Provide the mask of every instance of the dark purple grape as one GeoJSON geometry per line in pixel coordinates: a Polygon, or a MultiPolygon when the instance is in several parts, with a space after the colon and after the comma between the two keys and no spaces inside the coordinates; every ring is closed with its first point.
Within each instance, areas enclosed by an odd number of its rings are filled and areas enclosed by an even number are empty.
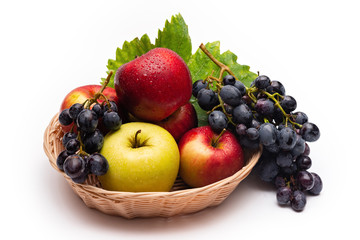
{"type": "Polygon", "coordinates": [[[278,138],[280,148],[284,150],[289,150],[293,149],[297,141],[296,132],[290,128],[289,127],[285,127],[279,131],[278,138]]]}
{"type": "Polygon", "coordinates": [[[289,203],[292,197],[292,191],[289,187],[285,186],[278,188],[277,191],[276,195],[277,201],[280,205],[285,205],[289,203]]]}
{"type": "Polygon", "coordinates": [[[272,153],[279,153],[281,149],[280,148],[277,141],[275,143],[265,146],[265,149],[272,153]]]}
{"type": "Polygon", "coordinates": [[[266,182],[272,182],[279,173],[280,170],[277,164],[271,159],[266,159],[262,161],[260,166],[259,173],[261,179],[266,182]]]}
{"type": "Polygon", "coordinates": [[[281,151],[276,157],[276,163],[279,167],[283,168],[288,167],[290,167],[293,162],[293,158],[290,152],[285,151],[281,151]]]}
{"type": "Polygon", "coordinates": [[[76,139],[71,139],[66,143],[65,147],[66,151],[70,154],[69,155],[76,153],[80,148],[80,142],[76,139]]]}
{"type": "Polygon", "coordinates": [[[298,170],[297,165],[294,163],[292,163],[289,167],[285,167],[281,168],[281,172],[283,175],[288,177],[292,175],[296,174],[296,173],[298,170]]]}
{"type": "Polygon", "coordinates": [[[64,147],[68,141],[72,139],[76,139],[77,137],[77,133],[72,132],[69,132],[65,133],[62,139],[62,143],[64,147]]]}
{"type": "Polygon", "coordinates": [[[245,104],[241,104],[233,109],[233,121],[237,124],[242,123],[246,125],[249,125],[251,122],[253,118],[252,112],[250,108],[245,104]]]}
{"type": "Polygon", "coordinates": [[[77,118],[77,126],[80,130],[81,131],[85,133],[89,133],[95,131],[96,128],[98,124],[98,118],[95,112],[89,109],[83,109],[79,114],[77,118]]]}
{"type": "Polygon", "coordinates": [[[225,103],[224,102],[224,106],[226,113],[231,114],[233,113],[233,107],[225,103]]]}
{"type": "Polygon", "coordinates": [[[95,152],[99,152],[101,149],[103,145],[104,141],[104,137],[100,130],[96,129],[93,133],[86,134],[82,140],[84,145],[85,151],[86,152],[90,154],[94,153],[95,152]]]}
{"type": "Polygon", "coordinates": [[[231,75],[227,75],[223,77],[223,81],[224,85],[234,85],[236,81],[235,77],[231,75]]]}
{"type": "Polygon", "coordinates": [[[300,133],[304,140],[308,141],[309,142],[313,142],[318,140],[320,136],[320,131],[318,127],[314,124],[309,122],[307,122],[303,124],[301,130],[300,128],[300,133]]]}
{"type": "Polygon", "coordinates": [[[220,93],[219,93],[221,98],[225,103],[230,105],[234,107],[239,105],[242,101],[242,96],[240,92],[237,88],[232,85],[226,85],[221,88],[220,93]]]}
{"type": "Polygon", "coordinates": [[[258,100],[257,101],[254,107],[255,111],[256,111],[260,114],[264,116],[272,116],[274,113],[274,104],[271,100],[262,98],[258,100]]]}
{"type": "Polygon", "coordinates": [[[285,95],[285,89],[282,83],[278,81],[274,80],[273,81],[272,79],[270,87],[269,85],[266,90],[270,93],[272,94],[276,92],[283,96],[285,95]]]}
{"type": "Polygon", "coordinates": [[[304,153],[305,149],[305,143],[306,143],[304,139],[299,135],[297,133],[296,138],[296,143],[294,147],[291,151],[291,154],[295,157],[296,157],[304,153]]]}
{"type": "Polygon", "coordinates": [[[252,140],[257,140],[259,137],[259,133],[258,129],[254,128],[250,127],[252,128],[248,128],[246,131],[246,134],[249,139],[252,140]]]}
{"type": "Polygon", "coordinates": [[[292,96],[286,95],[285,95],[283,99],[280,102],[280,104],[283,109],[286,113],[289,113],[295,110],[297,106],[297,102],[296,101],[292,96]]]}
{"type": "Polygon", "coordinates": [[[254,84],[257,88],[262,89],[266,89],[269,85],[270,87],[271,82],[270,78],[264,75],[262,75],[258,76],[254,81],[254,84]]]}
{"type": "Polygon", "coordinates": [[[58,156],[56,162],[58,168],[62,171],[63,171],[63,165],[66,159],[69,155],[67,151],[65,150],[63,150],[58,156]]]}
{"type": "Polygon", "coordinates": [[[106,129],[111,130],[118,130],[120,127],[122,123],[122,121],[118,113],[114,111],[108,111],[104,113],[103,119],[103,123],[106,129]]]}
{"type": "Polygon", "coordinates": [[[306,196],[303,191],[297,190],[293,192],[293,196],[291,202],[291,207],[296,211],[301,211],[305,208],[306,202],[306,196]]]}
{"type": "Polygon", "coordinates": [[[249,139],[247,135],[243,135],[238,137],[240,145],[244,148],[253,149],[258,149],[259,147],[259,141],[257,140],[253,140],[249,139]]]}
{"type": "Polygon", "coordinates": [[[236,127],[236,133],[240,136],[245,135],[246,133],[247,128],[245,124],[238,124],[236,127]]]}
{"type": "Polygon", "coordinates": [[[234,87],[236,87],[240,92],[242,96],[245,96],[246,92],[246,88],[244,84],[243,83],[239,81],[235,81],[234,87]]]}
{"type": "Polygon", "coordinates": [[[309,192],[314,195],[319,195],[323,188],[323,184],[321,179],[319,175],[315,173],[312,172],[311,175],[312,175],[314,180],[314,184],[313,188],[310,189],[309,192]]]}
{"type": "Polygon", "coordinates": [[[274,184],[277,189],[281,187],[285,187],[286,186],[286,182],[284,178],[281,176],[277,176],[274,180],[274,184]]]}
{"type": "Polygon", "coordinates": [[[64,172],[71,178],[77,178],[81,176],[87,172],[87,165],[84,159],[80,156],[76,154],[67,157],[63,165],[64,172]]]}
{"type": "Polygon", "coordinates": [[[261,124],[258,120],[254,119],[252,119],[250,127],[252,127],[258,129],[260,128],[261,124]]]}
{"type": "Polygon", "coordinates": [[[297,112],[293,114],[294,118],[295,118],[295,122],[300,124],[304,124],[304,123],[308,122],[308,117],[305,113],[301,112],[297,112]]]}
{"type": "Polygon", "coordinates": [[[219,104],[219,100],[217,96],[213,90],[204,88],[198,92],[197,97],[198,103],[201,108],[206,111],[212,110],[213,108],[219,104]]]}
{"type": "Polygon", "coordinates": [[[306,142],[305,144],[305,149],[303,155],[308,156],[310,153],[310,148],[308,144],[306,142]]]}
{"type": "Polygon", "coordinates": [[[105,103],[104,108],[105,111],[112,111],[118,113],[118,107],[116,102],[114,101],[109,101],[109,104],[105,103]]]}
{"type": "Polygon", "coordinates": [[[259,135],[260,143],[264,145],[264,146],[268,146],[275,143],[277,139],[277,130],[273,124],[269,123],[265,123],[261,125],[259,131],[259,135]]]}
{"type": "Polygon", "coordinates": [[[109,166],[108,162],[104,156],[99,153],[95,153],[91,155],[90,155],[88,159],[89,169],[90,167],[90,172],[94,174],[99,176],[107,173],[109,166]]]}
{"type": "Polygon", "coordinates": [[[202,89],[206,88],[207,86],[207,82],[206,82],[202,80],[198,80],[193,83],[192,91],[192,95],[196,98],[197,98],[198,92],[202,89]]]}
{"type": "Polygon", "coordinates": [[[211,128],[215,133],[219,134],[225,128],[227,128],[228,122],[228,120],[225,114],[221,111],[215,110],[208,115],[208,122],[211,128]]]}
{"type": "Polygon", "coordinates": [[[301,190],[310,190],[314,185],[314,179],[312,175],[312,174],[307,171],[301,170],[303,171],[299,171],[297,175],[297,179],[296,179],[299,186],[301,190]]]}
{"type": "Polygon", "coordinates": [[[298,158],[297,156],[296,163],[298,167],[298,169],[302,170],[306,170],[310,168],[312,164],[311,158],[309,156],[301,155],[298,158]]]}
{"type": "Polygon", "coordinates": [[[76,103],[72,105],[69,109],[69,113],[70,117],[74,120],[76,120],[77,117],[80,112],[84,109],[83,105],[79,103],[76,103]]]}
{"type": "Polygon", "coordinates": [[[103,117],[105,110],[103,106],[101,104],[97,103],[93,105],[92,109],[96,114],[98,117],[99,118],[103,117]]]}
{"type": "Polygon", "coordinates": [[[84,183],[87,178],[88,174],[89,173],[84,172],[83,174],[78,177],[74,178],[71,178],[73,182],[80,184],[84,183]]]}
{"type": "Polygon", "coordinates": [[[70,125],[73,121],[74,120],[70,117],[69,110],[70,109],[66,109],[62,111],[61,111],[59,115],[59,122],[60,124],[65,126],[70,125]]]}

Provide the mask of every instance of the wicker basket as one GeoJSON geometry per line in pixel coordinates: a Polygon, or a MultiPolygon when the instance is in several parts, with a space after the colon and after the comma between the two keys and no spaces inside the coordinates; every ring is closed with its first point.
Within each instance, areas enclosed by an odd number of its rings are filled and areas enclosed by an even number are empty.
{"type": "Polygon", "coordinates": [[[242,180],[247,177],[257,162],[261,154],[261,150],[249,153],[245,152],[246,165],[239,171],[232,176],[212,184],[199,188],[190,188],[178,177],[173,187],[170,192],[138,192],[140,193],[129,192],[109,191],[102,189],[100,183],[95,175],[90,174],[84,184],[76,184],[63,172],[59,170],[56,164],[57,155],[65,148],[62,145],[61,140],[63,133],[58,122],[58,115],[55,115],[46,130],[44,136],[44,150],[53,168],[62,174],[75,192],[85,203],[90,208],[94,208],[106,214],[121,216],[125,218],[146,217],[170,217],[176,215],[193,213],[201,210],[207,207],[216,206],[223,202],[242,180]]]}

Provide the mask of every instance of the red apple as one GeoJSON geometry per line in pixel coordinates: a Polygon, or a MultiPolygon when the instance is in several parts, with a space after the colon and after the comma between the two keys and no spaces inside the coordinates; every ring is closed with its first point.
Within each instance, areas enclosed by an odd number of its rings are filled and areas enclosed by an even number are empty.
{"type": "Polygon", "coordinates": [[[219,135],[213,132],[209,126],[203,126],[188,131],[181,139],[179,143],[180,157],[180,176],[190,187],[201,187],[223,179],[232,175],[238,171],[243,167],[244,163],[243,151],[235,136],[231,132],[226,131],[218,138],[219,135]]]}
{"type": "MultiPolygon", "coordinates": [[[[86,99],[94,97],[95,94],[100,90],[102,86],[100,85],[84,85],[86,86],[81,86],[74,89],[67,94],[64,99],[62,103],[60,108],[60,112],[65,109],[70,108],[73,104],[78,103],[83,103],[87,100],[86,99]]],[[[119,100],[116,94],[116,93],[115,89],[108,87],[106,87],[103,92],[103,94],[111,101],[115,101],[119,106],[119,100]]],[[[71,129],[73,124],[71,124],[67,126],[62,126],[62,130],[67,133],[71,129]]],[[[120,117],[124,117],[125,116],[122,112],[120,108],[119,109],[119,113],[120,117]]],[[[97,101],[100,103],[104,101],[102,97],[97,101]]]]}
{"type": "Polygon", "coordinates": [[[155,124],[160,126],[164,128],[168,131],[169,131],[176,141],[177,143],[183,135],[188,131],[193,128],[197,127],[198,122],[197,117],[197,115],[195,109],[191,103],[188,103],[182,106],[167,118],[159,122],[155,122],[155,124]]]}
{"type": "Polygon", "coordinates": [[[168,117],[178,109],[189,101],[192,93],[192,82],[190,72],[186,64],[180,56],[172,50],[164,48],[155,48],[143,55],[119,67],[115,75],[114,82],[116,91],[121,104],[133,115],[142,120],[155,122],[160,121],[168,117]]]}

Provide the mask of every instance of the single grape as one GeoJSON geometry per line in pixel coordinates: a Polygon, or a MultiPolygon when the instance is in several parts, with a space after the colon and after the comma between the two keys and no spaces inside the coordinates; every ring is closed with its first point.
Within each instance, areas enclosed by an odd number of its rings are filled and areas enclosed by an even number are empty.
{"type": "Polygon", "coordinates": [[[83,109],[79,114],[76,121],[77,123],[77,127],[82,131],[85,133],[87,133],[95,131],[96,128],[98,123],[98,118],[95,112],[89,109],[83,109]]]}
{"type": "Polygon", "coordinates": [[[60,124],[65,126],[70,125],[73,121],[73,120],[70,116],[69,109],[64,109],[64,110],[60,112],[59,117],[59,122],[60,124]]]}
{"type": "Polygon", "coordinates": [[[76,139],[71,139],[66,143],[65,148],[66,150],[70,155],[75,153],[79,150],[80,146],[80,142],[76,139]]]}
{"type": "Polygon", "coordinates": [[[277,130],[273,124],[269,123],[265,123],[261,125],[259,131],[259,135],[260,143],[261,143],[265,146],[267,146],[275,143],[277,139],[277,130]]]}
{"type": "Polygon", "coordinates": [[[284,150],[289,150],[293,149],[297,141],[296,132],[290,128],[289,127],[285,127],[279,131],[278,139],[280,148],[284,150]]]}
{"type": "Polygon", "coordinates": [[[307,122],[303,124],[301,130],[300,128],[300,133],[304,140],[308,141],[309,142],[313,142],[318,140],[320,136],[320,131],[318,127],[314,124],[309,122],[307,122]]]}
{"type": "Polygon", "coordinates": [[[284,176],[288,177],[297,173],[298,169],[296,163],[292,163],[289,167],[285,167],[281,168],[281,172],[284,176]]]}
{"type": "Polygon", "coordinates": [[[260,99],[259,98],[254,107],[255,111],[256,111],[260,114],[266,116],[272,116],[274,112],[274,104],[271,100],[263,98],[260,99]]]}
{"type": "Polygon", "coordinates": [[[90,172],[98,176],[106,174],[106,173],[108,170],[109,166],[108,162],[104,156],[99,153],[95,153],[91,155],[90,155],[88,159],[89,169],[90,167],[90,172]]]}
{"type": "Polygon", "coordinates": [[[231,106],[225,103],[224,102],[224,106],[226,113],[231,114],[233,113],[233,108],[235,108],[231,106]]]}
{"type": "Polygon", "coordinates": [[[104,111],[112,111],[118,113],[118,107],[116,102],[114,101],[109,101],[109,104],[105,103],[104,107],[104,111]],[[110,103],[110,107],[109,105],[110,103]]]}
{"type": "Polygon", "coordinates": [[[223,81],[224,85],[234,85],[236,81],[235,77],[231,75],[227,75],[223,77],[223,81]]]}
{"type": "Polygon", "coordinates": [[[310,189],[309,192],[314,195],[319,195],[323,188],[323,184],[321,179],[319,175],[315,173],[312,172],[311,175],[312,175],[314,180],[314,184],[313,188],[310,189]]]}
{"type": "Polygon", "coordinates": [[[56,162],[58,168],[62,171],[63,171],[63,165],[66,159],[69,155],[67,151],[65,150],[63,150],[58,156],[56,162]]]}
{"type": "Polygon", "coordinates": [[[312,174],[307,171],[303,170],[301,171],[299,171],[297,175],[297,182],[301,190],[310,190],[314,185],[314,179],[312,174]]]}
{"type": "Polygon", "coordinates": [[[83,105],[79,103],[76,103],[72,105],[69,109],[69,113],[70,117],[74,120],[76,120],[77,117],[80,112],[84,109],[83,105]]]}
{"type": "Polygon", "coordinates": [[[260,128],[261,124],[258,120],[254,119],[252,119],[250,127],[252,127],[258,129],[260,128]]]}
{"type": "Polygon", "coordinates": [[[303,191],[297,190],[293,192],[293,196],[291,202],[291,207],[296,211],[301,211],[305,208],[306,202],[306,196],[303,191]]]}
{"type": "Polygon", "coordinates": [[[304,123],[308,122],[308,117],[305,113],[301,112],[297,112],[293,114],[294,118],[295,118],[295,122],[300,124],[304,124],[304,123]]]}
{"type": "Polygon", "coordinates": [[[71,178],[76,178],[81,176],[87,171],[86,166],[87,168],[85,160],[80,156],[76,154],[67,157],[63,165],[64,172],[71,178]]]}
{"type": "Polygon", "coordinates": [[[280,148],[278,142],[276,141],[275,143],[265,146],[265,149],[272,153],[279,153],[281,149],[280,148]]]}
{"type": "Polygon", "coordinates": [[[296,101],[292,96],[286,95],[285,95],[283,99],[280,102],[280,104],[283,109],[286,113],[289,113],[295,110],[297,106],[297,102],[296,101]]]}
{"type": "Polygon", "coordinates": [[[74,178],[71,178],[73,182],[80,184],[84,183],[86,181],[88,174],[89,173],[84,172],[83,174],[78,177],[74,178]]]}
{"type": "Polygon", "coordinates": [[[82,140],[83,144],[84,144],[85,152],[91,154],[95,152],[99,152],[101,149],[103,145],[104,141],[104,137],[100,130],[96,129],[93,133],[86,134],[82,140]]]}
{"type": "Polygon", "coordinates": [[[62,139],[62,143],[64,147],[68,141],[72,139],[76,139],[77,137],[77,133],[72,132],[69,132],[65,133],[62,139]]]}
{"type": "Polygon", "coordinates": [[[283,96],[285,95],[285,89],[282,83],[278,81],[274,80],[272,80],[271,83],[271,85],[266,88],[267,92],[272,93],[272,94],[276,92],[283,96]]]}
{"type": "Polygon", "coordinates": [[[285,187],[286,185],[286,181],[285,181],[284,177],[278,175],[274,180],[274,184],[277,189],[279,189],[281,187],[285,187]]]}
{"type": "Polygon", "coordinates": [[[262,89],[266,89],[269,85],[270,87],[271,82],[270,78],[264,75],[262,75],[258,76],[254,81],[254,84],[257,88],[262,89]]]}
{"type": "Polygon", "coordinates": [[[208,115],[208,122],[211,128],[215,133],[219,134],[225,128],[227,128],[228,122],[228,120],[225,114],[221,111],[215,110],[208,115]]]}
{"type": "Polygon", "coordinates": [[[289,187],[285,186],[278,188],[277,191],[276,195],[277,201],[280,205],[285,205],[289,203],[292,197],[292,191],[289,187]]]}
{"type": "Polygon", "coordinates": [[[235,81],[234,87],[236,87],[240,92],[242,96],[247,96],[245,95],[246,93],[246,88],[244,84],[240,81],[235,81]]]}
{"type": "Polygon", "coordinates": [[[103,117],[105,110],[103,106],[101,104],[97,103],[93,105],[92,110],[97,114],[98,118],[99,118],[103,117]]]}
{"type": "Polygon", "coordinates": [[[246,131],[247,137],[251,140],[257,140],[259,137],[259,133],[258,129],[254,128],[250,127],[252,128],[248,128],[246,131]]]}
{"type": "Polygon", "coordinates": [[[253,140],[249,139],[250,138],[246,135],[241,135],[243,136],[239,136],[238,140],[239,140],[240,145],[245,148],[252,149],[258,149],[259,147],[259,142],[257,138],[257,140],[253,140]]]}
{"type": "Polygon", "coordinates": [[[206,111],[208,111],[212,110],[215,106],[219,104],[219,101],[217,96],[213,90],[204,88],[198,92],[197,97],[198,103],[201,108],[206,111]]]}
{"type": "Polygon", "coordinates": [[[238,124],[236,127],[236,133],[240,136],[245,135],[246,133],[247,128],[245,124],[238,124]]]}
{"type": "Polygon", "coordinates": [[[206,88],[207,86],[207,82],[206,82],[202,80],[198,80],[193,83],[192,94],[195,98],[197,98],[198,92],[202,89],[206,88]]]}
{"type": "Polygon", "coordinates": [[[310,153],[310,149],[309,145],[305,142],[305,149],[303,155],[308,156],[310,153]]]}
{"type": "Polygon", "coordinates": [[[250,124],[253,118],[252,112],[250,108],[245,104],[241,104],[233,109],[233,121],[238,124],[238,123],[242,123],[246,125],[250,124]]]}
{"type": "Polygon", "coordinates": [[[241,99],[242,96],[239,90],[235,87],[231,85],[226,85],[222,87],[220,91],[220,96],[223,101],[224,102],[234,107],[239,105],[242,102],[241,99]]]}
{"type": "Polygon", "coordinates": [[[279,167],[283,168],[290,167],[293,162],[293,158],[290,152],[285,151],[280,151],[276,157],[276,163],[279,167]]]}
{"type": "Polygon", "coordinates": [[[112,111],[110,112],[108,111],[104,113],[103,119],[103,123],[106,129],[107,128],[109,130],[118,130],[120,127],[122,123],[122,121],[117,112],[112,111]]]}
{"type": "Polygon", "coordinates": [[[305,149],[305,143],[306,143],[305,141],[300,135],[296,134],[296,143],[292,150],[291,149],[291,154],[295,157],[296,157],[304,153],[305,149]]]}
{"type": "Polygon", "coordinates": [[[296,163],[298,167],[298,169],[302,170],[306,170],[310,168],[312,164],[312,161],[310,157],[309,156],[301,155],[298,157],[297,156],[296,163]]]}

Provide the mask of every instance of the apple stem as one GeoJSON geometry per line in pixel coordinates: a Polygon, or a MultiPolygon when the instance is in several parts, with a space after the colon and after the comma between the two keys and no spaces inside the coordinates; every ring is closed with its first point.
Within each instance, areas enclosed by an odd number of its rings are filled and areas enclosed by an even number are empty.
{"type": "Polygon", "coordinates": [[[135,137],[134,142],[135,142],[133,148],[138,148],[139,146],[137,137],[139,136],[137,135],[141,133],[141,129],[140,129],[135,133],[135,137]]]}
{"type": "Polygon", "coordinates": [[[226,132],[226,128],[225,127],[217,137],[215,140],[215,141],[212,142],[212,146],[215,147],[217,146],[218,142],[223,134],[226,132]]]}

